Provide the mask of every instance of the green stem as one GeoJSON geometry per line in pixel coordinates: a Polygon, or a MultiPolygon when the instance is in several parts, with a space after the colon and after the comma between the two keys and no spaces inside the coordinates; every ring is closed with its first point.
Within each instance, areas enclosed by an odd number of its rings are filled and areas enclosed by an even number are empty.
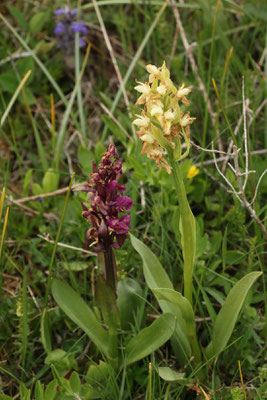
{"type": "MultiPolygon", "coordinates": [[[[196,248],[196,236],[195,219],[188,202],[181,169],[179,163],[174,160],[173,149],[167,149],[168,153],[174,181],[177,194],[180,211],[180,229],[182,237],[182,247],[184,262],[184,295],[190,303],[192,305],[193,272],[196,248]]],[[[193,355],[194,355],[194,363],[197,367],[201,362],[201,354],[196,334],[194,318],[189,326],[188,336],[193,355]]]]}
{"type": "Polygon", "coordinates": [[[201,354],[199,344],[197,338],[195,326],[195,322],[193,320],[192,328],[191,326],[190,332],[188,335],[189,340],[193,356],[194,356],[194,361],[193,361],[195,366],[199,366],[201,362],[201,354]]]}
{"type": "Polygon", "coordinates": [[[192,305],[192,287],[193,271],[195,256],[196,243],[196,239],[195,220],[189,205],[188,202],[182,175],[179,163],[175,162],[173,152],[172,150],[168,149],[168,153],[171,167],[172,167],[172,173],[177,194],[180,211],[180,229],[182,237],[182,247],[184,262],[184,295],[192,305]]]}
{"type": "Polygon", "coordinates": [[[106,282],[114,291],[116,294],[117,280],[117,273],[116,260],[113,251],[111,247],[107,247],[106,251],[104,253],[104,267],[105,271],[104,273],[106,282]]]}

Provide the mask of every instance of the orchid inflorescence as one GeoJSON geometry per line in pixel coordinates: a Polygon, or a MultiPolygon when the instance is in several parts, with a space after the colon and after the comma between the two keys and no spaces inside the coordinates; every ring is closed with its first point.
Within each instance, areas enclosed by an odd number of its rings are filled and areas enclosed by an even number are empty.
{"type": "Polygon", "coordinates": [[[171,168],[164,156],[168,147],[174,150],[175,160],[180,160],[187,156],[189,151],[190,143],[189,135],[190,131],[189,125],[196,119],[189,116],[189,112],[184,113],[180,108],[179,104],[180,100],[184,106],[190,106],[186,96],[192,91],[182,84],[178,90],[170,78],[170,73],[164,62],[162,66],[158,68],[153,65],[147,65],[146,69],[149,73],[149,81],[145,83],[139,82],[135,89],[142,94],[136,102],[137,105],[144,105],[141,115],[135,115],[138,117],[132,122],[140,128],[137,134],[143,142],[142,153],[146,153],[149,158],[154,160],[160,169],[164,167],[170,175],[171,168]],[[181,142],[182,137],[185,141],[186,145],[186,151],[182,155],[181,142]]]}
{"type": "Polygon", "coordinates": [[[55,27],[54,32],[57,38],[58,44],[61,49],[66,51],[73,52],[74,48],[75,38],[75,33],[80,33],[79,42],[79,47],[83,47],[86,46],[86,42],[83,37],[88,34],[88,30],[85,25],[84,21],[75,21],[77,14],[77,9],[70,10],[67,6],[64,8],[60,8],[55,11],[55,15],[57,19],[57,23],[55,27]]]}
{"type": "Polygon", "coordinates": [[[93,172],[91,175],[91,179],[87,181],[86,187],[81,188],[81,190],[90,193],[91,197],[89,201],[90,206],[89,210],[84,203],[81,203],[83,208],[83,217],[87,219],[92,226],[87,232],[86,237],[86,248],[89,244],[95,252],[104,252],[109,248],[115,248],[117,249],[121,247],[128,233],[131,216],[128,214],[119,216],[119,214],[131,209],[133,202],[129,197],[121,194],[126,190],[126,187],[118,183],[122,173],[122,163],[118,159],[118,155],[114,145],[110,145],[107,150],[103,155],[101,162],[97,168],[96,164],[92,161],[93,167],[93,172]]]}

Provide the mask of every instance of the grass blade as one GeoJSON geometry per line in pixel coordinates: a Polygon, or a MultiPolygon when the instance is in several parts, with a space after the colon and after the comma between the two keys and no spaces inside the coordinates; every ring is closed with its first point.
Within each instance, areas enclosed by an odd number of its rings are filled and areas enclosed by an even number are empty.
{"type": "Polygon", "coordinates": [[[31,73],[31,71],[30,69],[22,79],[18,86],[9,103],[1,119],[0,125],[1,127],[3,126],[8,115],[19,94],[21,90],[22,89],[31,73]]]}
{"type": "Polygon", "coordinates": [[[64,140],[67,132],[66,128],[68,120],[74,101],[75,98],[80,85],[80,82],[82,78],[84,71],[89,55],[91,46],[89,45],[87,49],[83,64],[80,72],[79,77],[77,80],[71,96],[64,114],[58,135],[56,145],[54,160],[55,165],[55,169],[58,170],[59,167],[60,157],[61,156],[64,143],[64,140]]]}
{"type": "Polygon", "coordinates": [[[45,296],[45,307],[47,307],[48,300],[48,296],[50,292],[51,289],[52,279],[51,275],[55,257],[57,246],[57,245],[62,227],[65,214],[68,201],[72,185],[74,179],[75,173],[73,173],[69,186],[68,191],[66,195],[62,213],[60,219],[55,241],[54,244],[51,258],[49,267],[47,284],[45,296]]]}

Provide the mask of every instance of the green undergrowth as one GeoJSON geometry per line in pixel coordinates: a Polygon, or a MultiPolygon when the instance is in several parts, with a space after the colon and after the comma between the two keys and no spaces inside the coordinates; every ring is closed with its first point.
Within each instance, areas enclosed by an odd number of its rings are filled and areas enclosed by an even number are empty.
{"type": "MultiPolygon", "coordinates": [[[[54,10],[65,5],[60,1],[35,2],[14,0],[0,7],[0,186],[6,197],[0,204],[1,230],[0,265],[0,399],[132,399],[266,399],[267,383],[266,366],[266,281],[263,274],[253,286],[245,300],[235,328],[226,349],[216,358],[206,362],[207,378],[202,382],[193,368],[177,364],[169,341],[153,353],[128,366],[123,364],[116,371],[86,335],[56,304],[47,285],[50,277],[66,280],[98,313],[94,298],[94,279],[98,274],[96,255],[82,251],[88,226],[81,214],[81,201],[86,201],[86,193],[73,191],[66,195],[74,171],[74,184],[85,181],[92,169],[92,159],[97,165],[108,144],[114,143],[122,161],[124,173],[121,182],[134,203],[131,213],[131,233],[143,241],[158,258],[171,280],[175,289],[182,292],[183,261],[178,220],[180,212],[171,175],[140,153],[142,147],[131,123],[137,111],[135,90],[136,80],[147,81],[146,64],[160,66],[165,59],[176,87],[184,82],[190,89],[190,115],[197,118],[191,128],[191,139],[197,145],[207,150],[218,149],[226,153],[233,134],[240,152],[240,169],[245,169],[242,78],[244,83],[248,153],[248,180],[245,192],[262,224],[266,219],[267,175],[256,186],[266,167],[267,128],[266,79],[267,70],[266,39],[267,6],[261,1],[194,1],[177,3],[183,29],[177,28],[176,10],[169,5],[162,9],[163,1],[98,1],[100,12],[124,83],[129,107],[126,103],[92,2],[70,2],[71,7],[79,7],[89,31],[87,39],[91,45],[90,52],[83,49],[70,55],[59,49],[53,33],[55,25],[54,10]],[[160,377],[158,368],[166,366],[188,376],[167,380],[160,377]],[[30,74],[18,94],[17,89],[28,70],[30,74]],[[184,34],[191,48],[184,49],[184,34]],[[55,124],[51,102],[51,94],[54,102],[55,124]],[[7,226],[4,219],[9,206],[7,226]],[[192,57],[198,69],[192,67],[192,57]]],[[[196,314],[196,328],[202,349],[208,345],[216,315],[234,284],[244,276],[254,271],[266,271],[266,238],[260,226],[235,196],[216,168],[211,153],[191,146],[190,154],[181,165],[186,191],[196,222],[197,247],[194,274],[193,307],[196,314]],[[188,178],[188,172],[194,164],[200,172],[192,178],[188,178]]],[[[116,255],[119,281],[130,278],[138,282],[141,289],[139,305],[129,324],[120,331],[121,345],[119,349],[123,361],[125,345],[132,337],[155,321],[160,312],[158,304],[145,282],[141,259],[128,238],[116,255]]],[[[238,192],[236,175],[224,161],[217,162],[228,180],[238,192]]]]}

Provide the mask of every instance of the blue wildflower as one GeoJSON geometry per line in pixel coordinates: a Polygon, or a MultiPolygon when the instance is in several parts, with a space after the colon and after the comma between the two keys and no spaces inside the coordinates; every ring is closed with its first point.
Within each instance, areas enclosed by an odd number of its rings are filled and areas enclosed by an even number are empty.
{"type": "Polygon", "coordinates": [[[86,42],[84,38],[88,33],[88,30],[83,21],[75,21],[75,17],[77,16],[77,9],[70,10],[67,6],[64,8],[60,8],[55,11],[55,15],[57,19],[57,22],[54,31],[54,35],[55,33],[58,43],[59,47],[63,50],[69,53],[73,53],[75,40],[75,34],[78,33],[80,34],[79,43],[79,48],[86,46],[86,42]]]}

